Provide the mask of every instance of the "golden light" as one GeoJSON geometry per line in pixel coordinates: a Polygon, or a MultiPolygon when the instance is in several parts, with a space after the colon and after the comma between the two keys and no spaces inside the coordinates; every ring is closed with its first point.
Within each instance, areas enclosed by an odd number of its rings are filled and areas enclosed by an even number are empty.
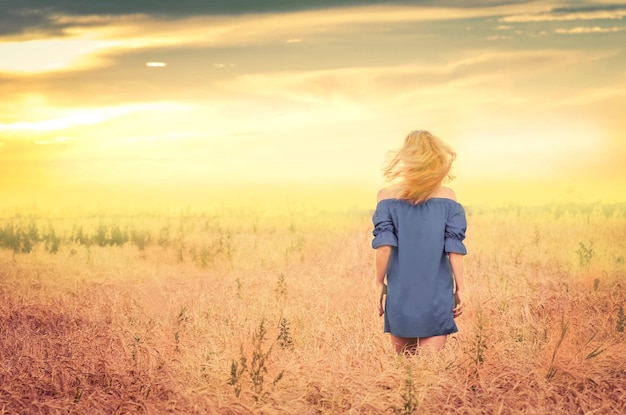
{"type": "Polygon", "coordinates": [[[21,41],[0,42],[0,72],[32,74],[65,70],[69,68],[76,69],[85,69],[105,65],[107,61],[97,56],[98,52],[118,46],[121,42],[114,40],[70,38],[71,39],[58,38],[54,39],[45,39],[21,41]]]}
{"type": "Polygon", "coordinates": [[[178,103],[170,102],[154,102],[150,103],[142,103],[123,105],[113,107],[88,109],[56,110],[58,112],[67,113],[67,115],[62,115],[49,119],[33,121],[22,121],[4,124],[0,122],[0,132],[5,131],[19,132],[20,131],[38,131],[42,132],[49,131],[62,130],[77,126],[86,126],[98,124],[112,119],[135,113],[144,112],[177,112],[189,110],[190,106],[178,103]]]}
{"type": "Polygon", "coordinates": [[[0,103],[0,163],[6,184],[11,174],[19,174],[43,188],[43,181],[79,186],[115,186],[158,187],[161,194],[185,188],[190,194],[209,183],[315,186],[344,183],[372,190],[381,184],[380,168],[386,151],[396,148],[407,131],[427,128],[453,145],[459,154],[455,171],[459,196],[473,202],[491,198],[538,202],[571,188],[588,198],[599,193],[610,177],[624,174],[615,154],[625,154],[622,147],[611,153],[626,126],[618,114],[626,89],[618,76],[612,84],[604,80],[621,65],[622,52],[614,43],[592,49],[567,38],[594,42],[593,36],[609,37],[620,30],[613,15],[603,22],[563,24],[599,15],[591,13],[567,15],[550,11],[550,4],[531,3],[493,7],[465,7],[367,6],[225,16],[190,14],[170,19],[144,14],[89,16],[50,16],[51,23],[61,29],[47,38],[43,31],[4,36],[0,42],[0,72],[12,80],[0,85],[5,104],[0,103]],[[406,46],[415,42],[427,44],[434,39],[447,48],[444,54],[426,46],[418,56],[406,56],[406,46]],[[526,40],[540,32],[523,24],[545,22],[558,22],[539,29],[552,43],[538,45],[526,40]],[[438,22],[464,20],[454,34],[438,22]],[[455,46],[458,35],[474,39],[471,46],[455,46]],[[368,49],[374,35],[381,42],[373,49],[368,49]],[[601,70],[604,78],[588,75],[601,70]],[[405,28],[417,22],[414,32],[405,28]],[[573,47],[558,46],[568,40],[573,47]],[[348,43],[355,53],[346,53],[348,43]]]}

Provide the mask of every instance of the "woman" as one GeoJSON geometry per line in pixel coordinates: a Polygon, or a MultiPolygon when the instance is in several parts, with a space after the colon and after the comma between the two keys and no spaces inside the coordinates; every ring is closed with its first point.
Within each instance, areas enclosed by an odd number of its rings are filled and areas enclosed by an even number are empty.
{"type": "Polygon", "coordinates": [[[375,212],[372,219],[374,224],[372,247],[376,250],[375,260],[376,282],[379,315],[384,315],[384,331],[390,333],[393,345],[397,353],[416,352],[421,348],[430,347],[438,351],[445,346],[447,335],[458,331],[454,319],[463,313],[464,274],[463,257],[467,251],[462,241],[465,237],[466,221],[464,209],[456,200],[454,191],[441,185],[445,179],[452,179],[450,169],[456,155],[448,145],[427,131],[412,131],[405,139],[403,147],[390,159],[384,170],[384,177],[389,180],[398,180],[398,183],[380,191],[375,212]]]}

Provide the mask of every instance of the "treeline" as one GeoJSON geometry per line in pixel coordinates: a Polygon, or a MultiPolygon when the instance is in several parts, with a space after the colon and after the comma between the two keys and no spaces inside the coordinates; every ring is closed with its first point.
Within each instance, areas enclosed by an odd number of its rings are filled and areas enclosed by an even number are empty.
{"type": "Polygon", "coordinates": [[[150,228],[137,226],[131,223],[122,224],[114,221],[107,222],[103,220],[93,226],[85,226],[81,224],[74,224],[60,232],[50,223],[44,226],[35,219],[15,218],[0,222],[0,249],[10,249],[15,254],[28,254],[41,244],[49,254],[56,254],[63,245],[74,247],[83,246],[89,249],[93,246],[106,247],[120,247],[131,244],[143,252],[147,247],[156,245],[165,248],[175,248],[179,262],[183,262],[187,257],[201,267],[208,267],[219,254],[231,259],[233,248],[230,230],[226,230],[217,224],[202,218],[181,217],[175,226],[168,220],[150,228]]]}
{"type": "Polygon", "coordinates": [[[608,218],[617,217],[622,217],[626,215],[626,203],[601,203],[579,203],[559,204],[533,205],[526,206],[522,205],[498,206],[488,206],[474,205],[465,206],[466,211],[471,214],[479,215],[483,214],[524,216],[543,216],[558,219],[564,216],[600,217],[600,216],[608,218]]]}
{"type": "Polygon", "coordinates": [[[34,219],[25,225],[20,221],[9,220],[0,229],[0,248],[10,249],[16,253],[30,253],[37,244],[44,243],[46,250],[52,254],[57,253],[61,244],[72,243],[87,246],[97,245],[102,247],[109,246],[121,246],[129,242],[135,245],[141,250],[145,249],[152,239],[149,231],[145,230],[124,228],[117,224],[99,224],[93,232],[87,232],[81,225],[74,225],[69,235],[58,235],[52,225],[40,230],[34,219]]]}

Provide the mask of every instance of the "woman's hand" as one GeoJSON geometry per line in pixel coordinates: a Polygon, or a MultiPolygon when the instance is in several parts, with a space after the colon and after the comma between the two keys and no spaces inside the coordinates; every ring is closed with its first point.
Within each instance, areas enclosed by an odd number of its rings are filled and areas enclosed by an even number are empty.
{"type": "Polygon", "coordinates": [[[462,299],[462,293],[458,290],[457,290],[454,295],[455,301],[455,306],[453,310],[453,317],[455,318],[459,317],[462,313],[464,308],[465,308],[465,304],[463,300],[462,299]]]}

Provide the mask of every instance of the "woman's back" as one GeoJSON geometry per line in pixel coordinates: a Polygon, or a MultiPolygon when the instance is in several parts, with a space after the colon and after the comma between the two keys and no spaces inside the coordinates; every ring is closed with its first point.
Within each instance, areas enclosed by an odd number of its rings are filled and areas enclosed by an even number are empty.
{"type": "Polygon", "coordinates": [[[462,242],[466,226],[465,215],[462,206],[452,199],[441,197],[431,197],[425,201],[417,204],[401,199],[383,199],[378,202],[373,218],[374,226],[374,234],[373,247],[388,245],[393,247],[387,270],[387,306],[385,312],[385,330],[402,337],[426,337],[452,333],[457,331],[451,311],[454,307],[452,275],[448,258],[448,252],[466,253],[465,248],[462,242]]]}

